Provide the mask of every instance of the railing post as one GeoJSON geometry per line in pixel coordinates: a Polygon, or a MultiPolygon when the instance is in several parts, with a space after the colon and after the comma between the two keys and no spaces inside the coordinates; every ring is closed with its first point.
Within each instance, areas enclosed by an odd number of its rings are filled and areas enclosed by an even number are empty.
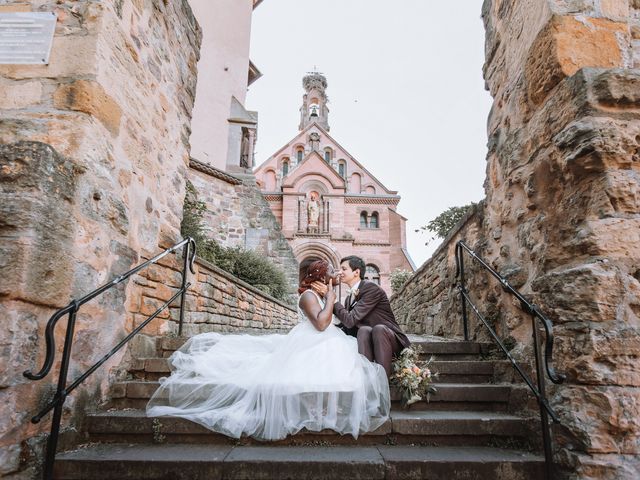
{"type": "Polygon", "coordinates": [[[190,255],[191,241],[187,241],[185,245],[185,249],[183,251],[183,267],[181,287],[182,291],[180,305],[179,321],[178,334],[180,337],[182,335],[184,315],[184,307],[186,294],[187,272],[189,261],[190,255]]]}
{"type": "Polygon", "coordinates": [[[72,345],[76,319],[76,315],[78,307],[74,300],[73,307],[69,314],[60,369],[57,389],[55,395],[57,402],[53,414],[50,434],[47,443],[43,479],[48,480],[53,480],[53,471],[62,416],[63,406],[67,396],[66,385],[72,345]]]}
{"type": "Polygon", "coordinates": [[[540,395],[538,402],[539,406],[545,459],[545,479],[551,480],[553,471],[553,455],[551,441],[551,437],[549,421],[547,412],[541,400],[546,398],[544,375],[540,350],[538,326],[535,313],[531,315],[532,321],[533,340],[536,366],[536,372],[538,388],[540,395]]]}
{"type": "Polygon", "coordinates": [[[463,250],[459,242],[456,246],[456,250],[457,254],[456,256],[458,263],[459,280],[459,284],[461,303],[463,326],[464,340],[469,341],[467,308],[466,299],[464,295],[465,287],[464,265],[463,254],[463,250]]]}

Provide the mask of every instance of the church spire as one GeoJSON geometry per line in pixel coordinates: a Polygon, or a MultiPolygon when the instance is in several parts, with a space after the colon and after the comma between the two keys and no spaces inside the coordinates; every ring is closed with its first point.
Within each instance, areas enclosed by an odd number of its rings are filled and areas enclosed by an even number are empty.
{"type": "Polygon", "coordinates": [[[303,77],[303,86],[306,92],[303,96],[303,103],[300,109],[301,115],[299,130],[306,128],[310,123],[314,122],[321,126],[328,131],[330,130],[328,122],[328,118],[329,110],[327,106],[328,100],[325,91],[327,87],[327,81],[324,75],[316,71],[309,73],[303,77]]]}

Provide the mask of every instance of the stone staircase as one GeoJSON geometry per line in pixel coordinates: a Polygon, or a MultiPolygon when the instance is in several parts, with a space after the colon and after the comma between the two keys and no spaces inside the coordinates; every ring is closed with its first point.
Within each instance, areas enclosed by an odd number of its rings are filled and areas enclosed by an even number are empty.
{"type": "Polygon", "coordinates": [[[377,430],[360,436],[357,440],[331,431],[300,433],[278,442],[262,443],[249,438],[231,439],[183,419],[166,417],[146,418],[143,408],[157,387],[159,378],[169,374],[168,356],[184,342],[184,338],[158,338],[155,357],[136,359],[130,370],[131,379],[114,385],[110,403],[105,410],[88,415],[86,425],[89,443],[76,450],[58,454],[55,467],[55,479],[347,479],[478,479],[531,480],[544,478],[544,458],[537,452],[539,420],[518,415],[527,402],[527,394],[519,384],[497,383],[498,375],[511,369],[506,361],[486,358],[486,345],[470,342],[445,341],[441,339],[414,337],[413,342],[421,344],[426,355],[437,357],[431,367],[439,372],[438,393],[427,402],[418,402],[406,411],[400,408],[397,392],[392,392],[393,405],[390,419],[377,430]]]}

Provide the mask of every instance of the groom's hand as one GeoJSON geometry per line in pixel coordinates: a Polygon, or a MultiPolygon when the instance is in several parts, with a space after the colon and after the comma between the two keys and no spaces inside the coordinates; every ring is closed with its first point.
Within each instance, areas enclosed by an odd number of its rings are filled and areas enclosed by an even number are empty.
{"type": "Polygon", "coordinates": [[[317,293],[319,295],[324,298],[326,295],[329,289],[327,285],[322,282],[318,281],[316,281],[310,284],[313,291],[317,293]]]}

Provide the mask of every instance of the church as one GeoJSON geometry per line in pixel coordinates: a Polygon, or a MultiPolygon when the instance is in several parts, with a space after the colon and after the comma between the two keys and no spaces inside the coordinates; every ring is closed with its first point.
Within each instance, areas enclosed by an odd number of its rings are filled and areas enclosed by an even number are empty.
{"type": "Polygon", "coordinates": [[[255,170],[256,181],[279,223],[299,262],[312,258],[325,259],[337,267],[341,258],[351,255],[363,257],[367,265],[366,278],[377,283],[390,294],[390,273],[396,269],[416,270],[406,248],[406,219],[396,211],[400,198],[397,191],[390,190],[383,184],[330,135],[328,100],[326,93],[327,81],[324,75],[313,72],[303,78],[304,95],[300,113],[299,131],[289,142],[272,155],[255,170]]]}

